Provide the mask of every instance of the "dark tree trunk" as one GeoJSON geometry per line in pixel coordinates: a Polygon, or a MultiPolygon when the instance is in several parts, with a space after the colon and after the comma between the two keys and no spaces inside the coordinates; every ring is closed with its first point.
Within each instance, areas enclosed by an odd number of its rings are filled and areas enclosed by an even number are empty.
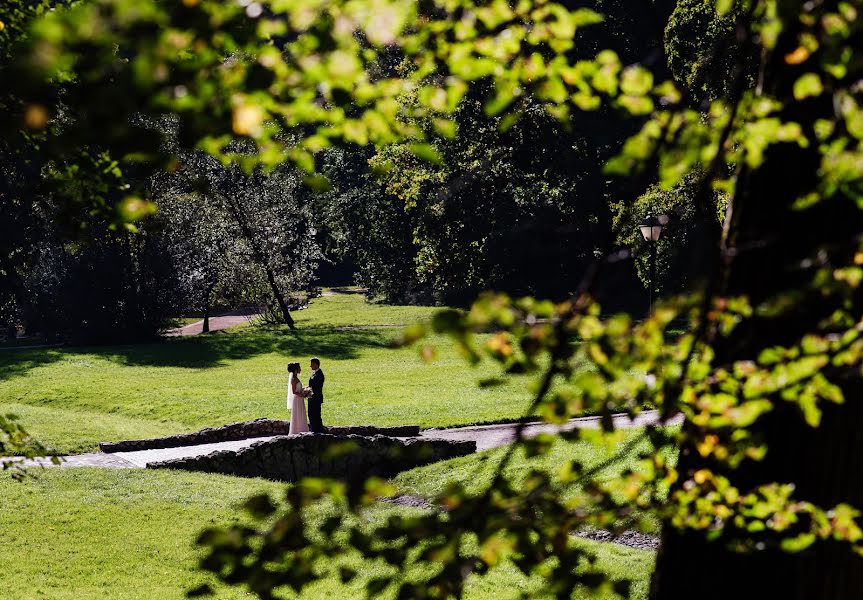
{"type": "MultiPolygon", "coordinates": [[[[814,187],[821,157],[812,143],[807,149],[790,142],[771,148],[762,167],[743,178],[734,207],[734,255],[724,257],[730,266],[725,294],[747,296],[754,307],[771,298],[799,292],[812,278],[811,259],[824,261],[826,267],[851,264],[863,226],[860,210],[850,198],[834,197],[807,211],[792,211],[793,201],[814,187]]],[[[652,599],[748,599],[819,600],[863,598],[863,561],[846,543],[818,542],[800,554],[785,553],[769,543],[763,550],[745,555],[731,551],[726,543],[734,533],[728,530],[719,540],[708,541],[703,533],[680,532],[666,525],[651,587],[652,599]]],[[[794,499],[810,501],[825,509],[843,502],[863,508],[863,404],[860,400],[863,389],[859,368],[830,377],[842,387],[846,400],[843,405],[821,404],[824,412],[820,427],[807,426],[797,405],[775,397],[773,410],[751,429],[765,440],[768,450],[765,460],[745,462],[735,470],[700,456],[691,443],[681,448],[679,485],[696,469],[705,468],[727,475],[742,492],[769,482],[794,483],[794,499]]],[[[775,316],[758,315],[745,321],[730,337],[716,342],[717,364],[756,358],[763,348],[779,345],[792,345],[840,306],[838,302],[816,292],[804,292],[794,310],[775,316]]],[[[782,58],[796,46],[795,32],[786,31],[776,52],[765,89],[777,98],[792,98],[791,87],[805,67],[786,65],[782,58]]],[[[782,120],[799,122],[811,137],[811,127],[817,117],[833,118],[830,98],[787,104],[782,120]]],[[[863,304],[858,295],[850,312],[859,318],[863,304]]],[[[687,422],[684,427],[695,432],[695,426],[687,422]]]]}
{"type": "Polygon", "coordinates": [[[264,266],[268,281],[270,285],[272,292],[275,297],[285,322],[293,329],[295,325],[288,306],[277,284],[273,272],[266,263],[264,266]]]}
{"type": "Polygon", "coordinates": [[[10,260],[0,251],[0,267],[5,273],[3,279],[14,297],[18,307],[21,312],[25,333],[29,335],[36,333],[42,333],[47,335],[50,332],[42,331],[44,325],[43,321],[29,298],[29,294],[23,281],[10,260]]]}
{"type": "Polygon", "coordinates": [[[204,316],[202,329],[202,333],[210,333],[210,325],[209,321],[211,304],[211,298],[215,285],[215,281],[206,287],[205,293],[203,298],[204,304],[204,316]]]}

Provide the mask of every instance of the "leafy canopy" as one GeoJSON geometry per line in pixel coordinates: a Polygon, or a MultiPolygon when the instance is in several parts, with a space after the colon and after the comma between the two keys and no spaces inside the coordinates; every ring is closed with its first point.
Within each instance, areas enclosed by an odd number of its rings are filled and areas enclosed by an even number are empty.
{"type": "MultiPolygon", "coordinates": [[[[311,171],[315,152],[336,142],[383,143],[409,139],[419,157],[436,158],[408,117],[439,119],[441,132],[472,82],[488,80],[493,91],[484,103],[486,113],[504,115],[503,126],[518,116],[518,98],[530,93],[553,115],[576,122],[583,111],[621,109],[644,122],[607,169],[622,176],[656,168],[660,183],[668,188],[696,169],[703,173],[695,202],[704,202],[712,187],[728,194],[731,215],[742,203],[758,214],[758,175],[778,172],[777,156],[790,155],[818,174],[778,201],[783,218],[862,200],[860,1],[800,4],[768,0],[725,0],[716,4],[719,15],[734,15],[743,57],[758,56],[763,80],[752,87],[740,59],[735,63],[728,89],[703,108],[669,82],[658,82],[644,66],[624,66],[613,52],[601,51],[592,59],[570,60],[579,28],[599,20],[595,13],[540,1],[505,2],[356,0],[343,2],[142,2],[99,0],[56,12],[36,24],[29,51],[22,54],[21,92],[26,108],[52,115],[56,105],[32,83],[68,78],[79,119],[62,134],[105,146],[127,159],[155,153],[130,126],[135,115],[178,114],[182,144],[251,166],[291,160],[311,171]],[[238,137],[254,141],[256,153],[236,153],[229,141],[238,137]]],[[[640,324],[623,315],[603,319],[589,292],[605,261],[599,261],[576,295],[563,304],[487,295],[466,313],[450,311],[405,332],[405,343],[419,341],[429,329],[450,334],[470,361],[496,359],[504,372],[536,374],[535,408],[547,421],[560,422],[585,410],[638,412],[649,403],[665,418],[679,412],[687,418],[681,432],[651,427],[632,441],[641,447],[638,467],[609,482],[574,461],[556,482],[539,470],[515,487],[502,473],[513,452],[506,453],[490,488],[474,495],[455,485],[434,500],[443,510],[393,518],[370,531],[361,516],[370,503],[395,491],[376,479],[357,486],[311,479],[289,489],[284,511],[264,496],[250,500],[246,508],[262,519],[259,528],[229,527],[206,531],[199,541],[209,549],[202,565],[232,584],[242,583],[264,598],[283,585],[299,590],[322,576],[356,577],[349,560],[358,555],[390,564],[390,574],[367,583],[370,597],[388,588],[402,598],[461,596],[467,578],[509,560],[526,575],[540,575],[550,593],[568,598],[577,585],[612,587],[596,574],[577,570],[585,551],[570,543],[572,532],[583,526],[637,527],[640,513],[655,513],[672,529],[701,531],[739,552],[774,548],[795,552],[827,539],[861,551],[860,510],[843,502],[827,505],[796,497],[793,482],[738,479],[736,472],[765,460],[764,421],[791,405],[809,427],[818,427],[826,405],[845,403],[844,382],[859,379],[863,350],[859,299],[863,254],[858,240],[814,238],[789,288],[771,288],[751,297],[732,286],[736,255],[736,219],[727,220],[718,245],[721,269],[708,287],[670,300],[640,324]],[[799,307],[814,307],[827,315],[786,331],[781,341],[744,335],[767,322],[790,318],[799,307]],[[309,522],[309,504],[327,502],[332,514],[318,527],[309,522]],[[665,450],[677,446],[687,449],[687,463],[678,468],[665,450]],[[683,336],[672,330],[676,318],[689,323],[683,336]],[[482,343],[475,333],[492,330],[495,334],[482,343]]],[[[550,438],[519,441],[532,454],[548,450],[550,438]]]]}

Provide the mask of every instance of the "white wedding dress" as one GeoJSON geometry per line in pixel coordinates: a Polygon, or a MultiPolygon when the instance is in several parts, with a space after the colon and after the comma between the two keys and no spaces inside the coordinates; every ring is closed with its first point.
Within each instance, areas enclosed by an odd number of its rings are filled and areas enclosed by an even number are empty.
{"type": "MultiPolygon", "coordinates": [[[[297,381],[296,376],[292,373],[289,379],[289,383],[287,405],[291,412],[291,416],[289,432],[290,435],[305,432],[310,432],[309,427],[305,403],[305,399],[302,394],[295,394],[294,389],[295,381],[297,381]]],[[[297,386],[302,393],[302,386],[300,382],[297,382],[297,386]]]]}

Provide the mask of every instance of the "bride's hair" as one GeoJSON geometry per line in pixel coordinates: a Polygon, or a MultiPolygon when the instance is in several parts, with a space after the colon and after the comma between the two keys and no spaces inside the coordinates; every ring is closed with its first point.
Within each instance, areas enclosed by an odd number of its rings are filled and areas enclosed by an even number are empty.
{"type": "Polygon", "coordinates": [[[292,373],[293,375],[297,371],[300,365],[297,361],[292,363],[288,363],[288,367],[287,368],[288,372],[292,373]]]}

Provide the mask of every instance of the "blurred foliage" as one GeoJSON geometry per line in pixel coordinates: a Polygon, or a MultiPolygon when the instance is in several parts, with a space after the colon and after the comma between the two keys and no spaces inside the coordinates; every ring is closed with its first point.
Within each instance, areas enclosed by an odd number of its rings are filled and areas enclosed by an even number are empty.
{"type": "MultiPolygon", "coordinates": [[[[611,462],[635,452],[638,466],[609,481],[574,461],[553,484],[547,473],[533,472],[516,487],[502,474],[518,446],[535,456],[550,448],[550,436],[521,439],[504,456],[488,489],[470,495],[456,484],[433,500],[440,510],[393,518],[371,531],[358,525],[370,503],[396,493],[388,483],[373,479],[357,484],[309,479],[287,490],[285,510],[266,497],[251,498],[246,507],[260,524],[210,528],[198,540],[208,551],[200,564],[227,584],[240,585],[267,599],[283,586],[298,591],[317,579],[337,574],[349,582],[356,574],[346,561],[359,556],[391,565],[391,575],[369,581],[367,594],[411,598],[460,596],[467,580],[507,559],[525,574],[541,576],[548,594],[569,598],[577,584],[627,594],[626,585],[576,567],[590,556],[570,538],[582,526],[617,529],[640,526],[636,515],[647,511],[663,519],[664,544],[657,568],[658,596],[681,580],[703,586],[702,573],[717,573],[710,590],[732,587],[727,567],[738,553],[758,552],[786,570],[775,586],[816,588],[821,577],[853,582],[860,570],[847,558],[861,552],[859,485],[852,463],[829,461],[829,443],[857,456],[862,449],[855,419],[863,356],[861,214],[861,1],[810,3],[750,0],[716,2],[714,20],[703,3],[682,3],[677,22],[710,31],[695,47],[670,45],[716,85],[679,87],[645,64],[625,64],[619,52],[600,48],[581,57],[577,44],[581,29],[600,20],[598,13],[539,0],[521,2],[444,0],[421,3],[387,0],[233,2],[96,0],[39,19],[10,73],[23,110],[3,114],[1,128],[41,130],[59,114],[59,102],[46,93],[45,82],[69,81],[63,102],[75,107],[75,118],[55,138],[104,149],[113,157],[169,162],[146,118],[176,115],[181,148],[195,148],[253,171],[289,161],[312,173],[316,153],[337,143],[407,145],[379,151],[402,162],[384,183],[408,205],[430,197],[418,191],[450,175],[412,160],[438,164],[442,154],[423,124],[446,138],[469,91],[478,91],[483,111],[505,132],[526,116],[530,95],[550,116],[577,127],[613,110],[627,116],[638,130],[606,164],[607,172],[634,181],[657,181],[661,191],[691,189],[698,223],[711,223],[720,197],[727,201],[726,218],[703,242],[710,270],[702,285],[666,300],[642,323],[623,315],[602,318],[591,293],[608,265],[620,260],[620,252],[598,257],[571,299],[559,302],[487,294],[465,311],[450,310],[405,331],[403,343],[417,343],[429,330],[450,335],[468,361],[496,360],[504,374],[533,374],[534,405],[547,421],[559,424],[585,410],[600,412],[605,431],[613,430],[612,410],[638,414],[647,403],[658,408],[661,423],[679,412],[687,419],[679,432],[652,425],[620,449],[611,462]],[[727,81],[716,75],[726,33],[731,18],[737,47],[727,81]],[[318,502],[332,511],[321,527],[310,527],[307,507],[318,502]],[[824,559],[793,571],[780,557],[789,552],[824,559]],[[680,447],[680,463],[666,461],[669,447],[680,447]],[[232,142],[239,138],[254,144],[254,153],[232,142]],[[816,435],[829,417],[829,436],[816,435]],[[755,86],[749,69],[757,58],[755,86]]],[[[642,201],[673,206],[677,199],[653,188],[642,201]]],[[[425,271],[442,261],[431,243],[419,264],[425,271]]],[[[467,162],[473,149],[455,146],[453,155],[467,162]]],[[[306,181],[323,189],[327,183],[312,175],[306,181]]]]}
{"type": "Polygon", "coordinates": [[[756,75],[752,70],[758,63],[757,56],[748,56],[742,60],[740,54],[742,50],[737,39],[736,16],[743,7],[737,3],[735,11],[717,14],[716,2],[709,0],[682,0],[677,2],[665,28],[665,49],[669,68],[679,84],[690,92],[695,100],[706,101],[728,96],[737,66],[741,64],[751,85],[756,75]]]}
{"type": "MultiPolygon", "coordinates": [[[[856,132],[859,26],[857,7],[845,2],[837,13],[822,5],[779,11],[775,2],[766,0],[718,5],[718,19],[732,19],[742,45],[729,80],[710,93],[717,96],[705,111],[674,103],[685,96],[640,70],[622,70],[609,58],[597,59],[616,82],[598,77],[593,86],[634,96],[615,103],[637,114],[643,108],[651,117],[608,165],[610,172],[629,176],[655,168],[660,181],[632,207],[620,205],[617,220],[625,239],[635,235],[631,224],[644,205],[713,230],[706,238],[717,272],[704,287],[665,301],[642,323],[623,315],[603,319],[589,292],[608,257],[586,276],[581,293],[562,303],[487,294],[466,311],[443,311],[431,323],[406,329],[402,343],[418,343],[430,331],[449,334],[469,362],[496,360],[505,374],[534,373],[535,407],[548,422],[561,423],[587,409],[605,414],[604,429],[613,430],[611,411],[640,412],[645,405],[657,406],[661,420],[682,412],[687,423],[679,433],[651,426],[633,441],[650,447],[638,452],[638,466],[609,481],[594,477],[595,471],[573,462],[556,486],[540,471],[516,488],[502,475],[512,453],[502,456],[498,473],[486,491],[468,494],[456,484],[433,500],[441,508],[413,517],[396,517],[370,533],[357,526],[365,508],[377,498],[395,493],[385,483],[370,481],[360,486],[309,481],[288,491],[289,509],[276,511],[269,500],[257,498],[247,508],[262,519],[260,529],[216,528],[199,540],[210,552],[202,564],[228,582],[243,582],[264,598],[281,585],[300,590],[324,571],[351,579],[355,574],[342,561],[356,554],[392,565],[392,575],[368,583],[369,597],[386,592],[403,598],[460,596],[466,579],[508,559],[526,574],[543,574],[549,594],[569,598],[577,582],[598,587],[609,583],[574,570],[583,555],[568,543],[572,532],[585,525],[615,529],[639,526],[633,510],[652,512],[665,522],[667,539],[693,530],[730,552],[798,552],[831,542],[846,543],[847,553],[860,550],[859,509],[834,495],[831,503],[814,502],[804,475],[779,457],[765,460],[782,431],[769,423],[818,428],[825,413],[846,402],[846,393],[860,377],[863,346],[859,290],[863,247],[853,235],[835,239],[824,230],[795,251],[820,258],[798,263],[791,255],[757,254],[749,249],[770,248],[778,218],[799,231],[803,221],[823,219],[820,204],[828,214],[858,197],[860,139],[856,132]],[[793,176],[793,197],[781,186],[768,204],[760,194],[791,165],[801,169],[814,159],[820,176],[803,181],[793,176]],[[334,514],[322,529],[310,530],[305,520],[307,506],[326,497],[334,514]],[[767,87],[756,90],[741,63],[748,55],[762,56],[767,87]],[[802,264],[802,270],[785,279],[758,270],[758,265],[802,264]],[[825,95],[842,111],[829,121],[818,102],[825,95]],[[677,466],[666,460],[668,447],[680,447],[683,458],[677,466]],[[654,105],[655,89],[661,89],[664,100],[654,105]],[[806,320],[797,313],[818,306],[806,320]],[[414,573],[438,570],[418,581],[414,573]],[[793,89],[792,97],[769,95],[793,89]],[[718,216],[724,207],[726,218],[720,229],[718,216]],[[495,332],[485,340],[477,332],[495,332]]],[[[436,182],[434,168],[413,164],[385,181],[409,203],[426,182],[436,182]]],[[[543,436],[517,443],[533,454],[546,452],[551,438],[543,436]]],[[[695,566],[701,546],[689,543],[664,549],[680,560],[687,549],[695,566]]],[[[843,231],[855,232],[859,218],[844,223],[843,231]]],[[[617,456],[626,456],[635,449],[627,443],[617,456]]]]}
{"type": "MultiPolygon", "coordinates": [[[[48,453],[45,447],[31,437],[20,423],[15,415],[6,415],[0,414],[0,467],[4,470],[11,470],[12,477],[19,480],[27,474],[23,466],[22,458],[44,457],[48,453]]],[[[59,458],[52,457],[53,464],[59,464],[59,458]]]]}

